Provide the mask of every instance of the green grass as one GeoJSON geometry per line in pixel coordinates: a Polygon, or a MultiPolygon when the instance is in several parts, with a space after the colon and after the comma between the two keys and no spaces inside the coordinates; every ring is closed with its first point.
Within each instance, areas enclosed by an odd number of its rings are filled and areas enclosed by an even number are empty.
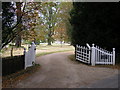
{"type": "Polygon", "coordinates": [[[74,51],[74,47],[69,45],[64,45],[66,44],[62,45],[62,48],[61,45],[56,44],[58,45],[54,44],[50,46],[46,45],[41,45],[37,46],[36,53],[37,58],[39,56],[40,56],[49,54],[61,52],[72,51],[74,51]]]}
{"type": "Polygon", "coordinates": [[[62,51],[57,51],[49,52],[45,52],[36,54],[36,58],[37,57],[49,54],[61,52],[71,51],[73,50],[60,50],[62,51]]]}
{"type": "MultiPolygon", "coordinates": [[[[46,44],[39,44],[41,45],[37,45],[36,50],[36,56],[40,56],[53,53],[61,52],[70,51],[74,51],[74,47],[69,45],[70,44],[63,44],[61,48],[61,44],[53,44],[50,46],[46,44]]],[[[14,48],[13,55],[14,56],[19,55],[23,55],[24,49],[20,48],[22,49],[16,48],[14,48]]],[[[10,55],[11,48],[10,47],[6,50],[4,51],[6,52],[2,52],[2,57],[9,57],[10,55]]],[[[27,51],[28,50],[27,46],[28,48],[28,44],[24,44],[23,46],[22,44],[22,47],[26,47],[27,51]]]]}

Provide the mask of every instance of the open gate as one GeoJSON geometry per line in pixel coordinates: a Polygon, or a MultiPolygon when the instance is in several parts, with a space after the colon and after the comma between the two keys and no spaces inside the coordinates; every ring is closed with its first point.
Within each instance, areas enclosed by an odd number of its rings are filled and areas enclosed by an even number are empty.
{"type": "Polygon", "coordinates": [[[87,45],[86,43],[87,47],[78,45],[76,45],[76,60],[78,60],[85,63],[90,64],[92,64],[93,67],[95,64],[111,64],[115,65],[115,49],[114,47],[112,52],[111,52],[101,48],[96,45],[96,47],[93,43],[91,48],[88,43],[87,45]]]}
{"type": "Polygon", "coordinates": [[[90,48],[87,44],[87,47],[78,45],[76,45],[76,60],[78,60],[85,63],[90,64],[90,55],[91,53],[90,52],[90,48]]]}

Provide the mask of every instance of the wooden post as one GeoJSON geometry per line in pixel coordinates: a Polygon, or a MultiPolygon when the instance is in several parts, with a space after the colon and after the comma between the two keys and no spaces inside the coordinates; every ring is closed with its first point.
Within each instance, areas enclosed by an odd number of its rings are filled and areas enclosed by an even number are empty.
{"type": "Polygon", "coordinates": [[[13,45],[11,45],[11,57],[13,57],[13,45]]]}
{"type": "Polygon", "coordinates": [[[26,48],[24,48],[24,56],[26,52],[26,48]]]}
{"type": "Polygon", "coordinates": [[[24,53],[23,51],[24,57],[24,69],[26,69],[26,48],[24,48],[24,53]]]}
{"type": "Polygon", "coordinates": [[[35,63],[35,53],[36,47],[34,42],[32,42],[31,49],[32,47],[32,51],[31,52],[33,56],[32,59],[33,57],[33,61],[31,62],[35,63]]]}
{"type": "Polygon", "coordinates": [[[90,54],[91,56],[90,52],[91,54],[91,49],[89,49],[89,54],[88,52],[89,58],[89,62],[88,62],[90,65],[90,54]]]}
{"type": "Polygon", "coordinates": [[[113,48],[113,65],[115,65],[115,48],[113,48]]]}
{"type": "Polygon", "coordinates": [[[78,45],[76,45],[75,50],[75,55],[76,61],[78,59],[77,56],[78,45]]]}
{"type": "Polygon", "coordinates": [[[28,45],[28,51],[30,49],[31,45],[28,45]]]}
{"type": "Polygon", "coordinates": [[[95,66],[95,49],[94,44],[92,44],[91,55],[91,62],[92,66],[95,66]]]}

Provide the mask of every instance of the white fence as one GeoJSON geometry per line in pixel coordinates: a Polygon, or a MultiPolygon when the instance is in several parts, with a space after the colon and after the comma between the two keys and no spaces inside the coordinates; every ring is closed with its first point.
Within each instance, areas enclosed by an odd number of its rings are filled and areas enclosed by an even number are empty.
{"type": "Polygon", "coordinates": [[[29,48],[27,52],[26,53],[26,49],[24,49],[25,57],[25,70],[28,66],[29,67],[33,65],[34,62],[35,64],[35,56],[36,46],[33,41],[32,44],[29,48]]]}
{"type": "Polygon", "coordinates": [[[90,64],[90,48],[84,47],[79,45],[79,47],[77,44],[76,49],[76,59],[82,62],[90,64]]]}
{"type": "Polygon", "coordinates": [[[88,47],[84,47],[79,45],[76,46],[76,60],[78,60],[85,63],[92,64],[90,65],[95,66],[95,64],[111,64],[115,65],[115,49],[114,47],[112,52],[106,50],[94,45],[93,43],[91,48],[88,43],[87,46],[88,47]]]}

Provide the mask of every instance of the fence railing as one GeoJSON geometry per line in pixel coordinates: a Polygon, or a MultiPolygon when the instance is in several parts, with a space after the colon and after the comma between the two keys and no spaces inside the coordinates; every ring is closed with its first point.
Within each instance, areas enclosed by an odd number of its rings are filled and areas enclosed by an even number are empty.
{"type": "Polygon", "coordinates": [[[11,57],[2,58],[2,76],[8,75],[19,71],[23,69],[27,69],[25,68],[32,66],[35,61],[35,56],[36,46],[33,42],[32,44],[29,48],[27,52],[26,51],[25,47],[24,50],[24,55],[17,56],[11,57]]]}
{"type": "Polygon", "coordinates": [[[80,46],[81,45],[78,46],[77,44],[76,49],[77,49],[76,52],[76,59],[82,62],[90,64],[90,49],[86,47],[80,46]]]}
{"type": "Polygon", "coordinates": [[[98,46],[94,46],[94,44],[92,44],[91,52],[92,50],[91,61],[93,62],[91,62],[93,66],[96,64],[111,64],[115,65],[115,49],[114,47],[112,52],[111,52],[101,48],[98,46]]]}
{"type": "Polygon", "coordinates": [[[22,55],[18,56],[10,57],[2,58],[2,76],[5,76],[19,71],[23,69],[24,69],[24,59],[25,61],[24,55],[22,55]]]}
{"type": "Polygon", "coordinates": [[[88,47],[77,45],[76,46],[76,60],[78,60],[82,62],[90,64],[90,62],[92,66],[95,66],[95,64],[111,64],[115,65],[115,49],[114,47],[112,52],[111,52],[101,48],[99,46],[95,46],[93,43],[91,48],[88,43],[87,46],[88,47]]]}

